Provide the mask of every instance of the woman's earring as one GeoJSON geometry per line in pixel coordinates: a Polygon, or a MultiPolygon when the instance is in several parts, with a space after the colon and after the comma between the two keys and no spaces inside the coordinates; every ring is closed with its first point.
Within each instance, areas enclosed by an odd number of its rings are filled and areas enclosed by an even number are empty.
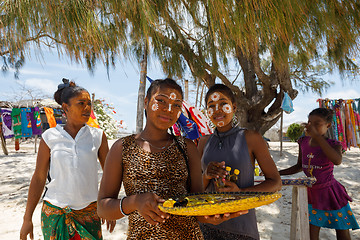
{"type": "Polygon", "coordinates": [[[232,123],[232,127],[236,127],[239,123],[239,121],[236,115],[234,114],[233,113],[232,123]]]}

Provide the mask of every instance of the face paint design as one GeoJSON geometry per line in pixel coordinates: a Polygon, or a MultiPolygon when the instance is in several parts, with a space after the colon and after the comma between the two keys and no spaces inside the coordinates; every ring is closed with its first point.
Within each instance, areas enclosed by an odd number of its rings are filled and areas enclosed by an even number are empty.
{"type": "Polygon", "coordinates": [[[171,112],[171,108],[172,104],[169,104],[169,106],[168,111],[171,112]]]}
{"type": "Polygon", "coordinates": [[[158,104],[156,103],[154,103],[151,108],[153,111],[157,111],[159,108],[158,104]]]}
{"type": "Polygon", "coordinates": [[[207,111],[209,117],[211,117],[213,115],[214,111],[212,108],[209,108],[207,111]]]}
{"type": "Polygon", "coordinates": [[[210,96],[210,99],[215,102],[219,100],[220,98],[220,94],[216,92],[214,93],[210,96]]]}
{"type": "Polygon", "coordinates": [[[181,111],[179,111],[177,115],[177,118],[179,118],[181,114],[181,111]]]}
{"type": "Polygon", "coordinates": [[[176,95],[173,91],[172,94],[171,92],[169,97],[171,100],[175,100],[177,96],[176,95]]]}
{"type": "Polygon", "coordinates": [[[222,121],[219,121],[217,124],[218,127],[222,127],[226,124],[222,121]]]}
{"type": "Polygon", "coordinates": [[[232,109],[230,105],[229,104],[225,104],[222,108],[223,111],[228,114],[232,113],[232,109]]]}
{"type": "Polygon", "coordinates": [[[218,103],[217,105],[216,103],[215,110],[218,111],[219,107],[218,103]]]}

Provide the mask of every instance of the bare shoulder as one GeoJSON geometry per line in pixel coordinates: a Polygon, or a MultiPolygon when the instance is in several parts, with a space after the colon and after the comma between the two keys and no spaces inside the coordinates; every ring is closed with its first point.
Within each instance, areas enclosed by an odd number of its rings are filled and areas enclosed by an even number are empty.
{"type": "Polygon", "coordinates": [[[245,135],[247,142],[252,141],[257,141],[261,140],[262,141],[264,140],[262,136],[258,131],[246,129],[245,131],[245,135]]]}
{"type": "Polygon", "coordinates": [[[205,146],[207,142],[211,135],[206,135],[202,136],[199,140],[198,146],[199,145],[200,146],[201,145],[205,146]]]}

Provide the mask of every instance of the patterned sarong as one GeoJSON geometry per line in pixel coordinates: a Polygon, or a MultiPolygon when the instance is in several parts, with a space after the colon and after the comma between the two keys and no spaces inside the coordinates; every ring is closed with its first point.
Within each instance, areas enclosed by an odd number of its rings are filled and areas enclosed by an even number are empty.
{"type": "Polygon", "coordinates": [[[42,208],[41,219],[41,223],[43,235],[45,240],[67,240],[75,236],[76,232],[82,239],[97,240],[102,240],[101,224],[100,219],[97,214],[97,204],[95,201],[85,208],[80,210],[73,210],[68,207],[62,208],[55,206],[46,201],[45,200],[42,208]]]}
{"type": "Polygon", "coordinates": [[[12,110],[11,117],[12,115],[13,128],[15,139],[18,139],[22,137],[21,117],[21,109],[19,108],[13,108],[12,110]]]}

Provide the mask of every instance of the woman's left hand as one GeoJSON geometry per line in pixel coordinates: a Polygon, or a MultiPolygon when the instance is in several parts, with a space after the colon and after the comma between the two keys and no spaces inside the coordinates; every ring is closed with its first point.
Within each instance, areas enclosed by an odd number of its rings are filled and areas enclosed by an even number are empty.
{"type": "Polygon", "coordinates": [[[110,233],[112,233],[114,229],[116,224],[116,220],[107,220],[103,218],[101,218],[101,222],[103,225],[106,221],[107,229],[110,233]]]}
{"type": "Polygon", "coordinates": [[[197,217],[197,218],[200,222],[214,224],[212,225],[217,225],[228,220],[248,213],[248,210],[242,210],[244,211],[240,211],[232,213],[216,214],[216,215],[197,217]]]}
{"type": "Polygon", "coordinates": [[[237,185],[236,183],[226,180],[225,179],[224,185],[225,183],[225,186],[221,188],[216,188],[216,191],[221,192],[240,192],[241,190],[237,185]]]}

